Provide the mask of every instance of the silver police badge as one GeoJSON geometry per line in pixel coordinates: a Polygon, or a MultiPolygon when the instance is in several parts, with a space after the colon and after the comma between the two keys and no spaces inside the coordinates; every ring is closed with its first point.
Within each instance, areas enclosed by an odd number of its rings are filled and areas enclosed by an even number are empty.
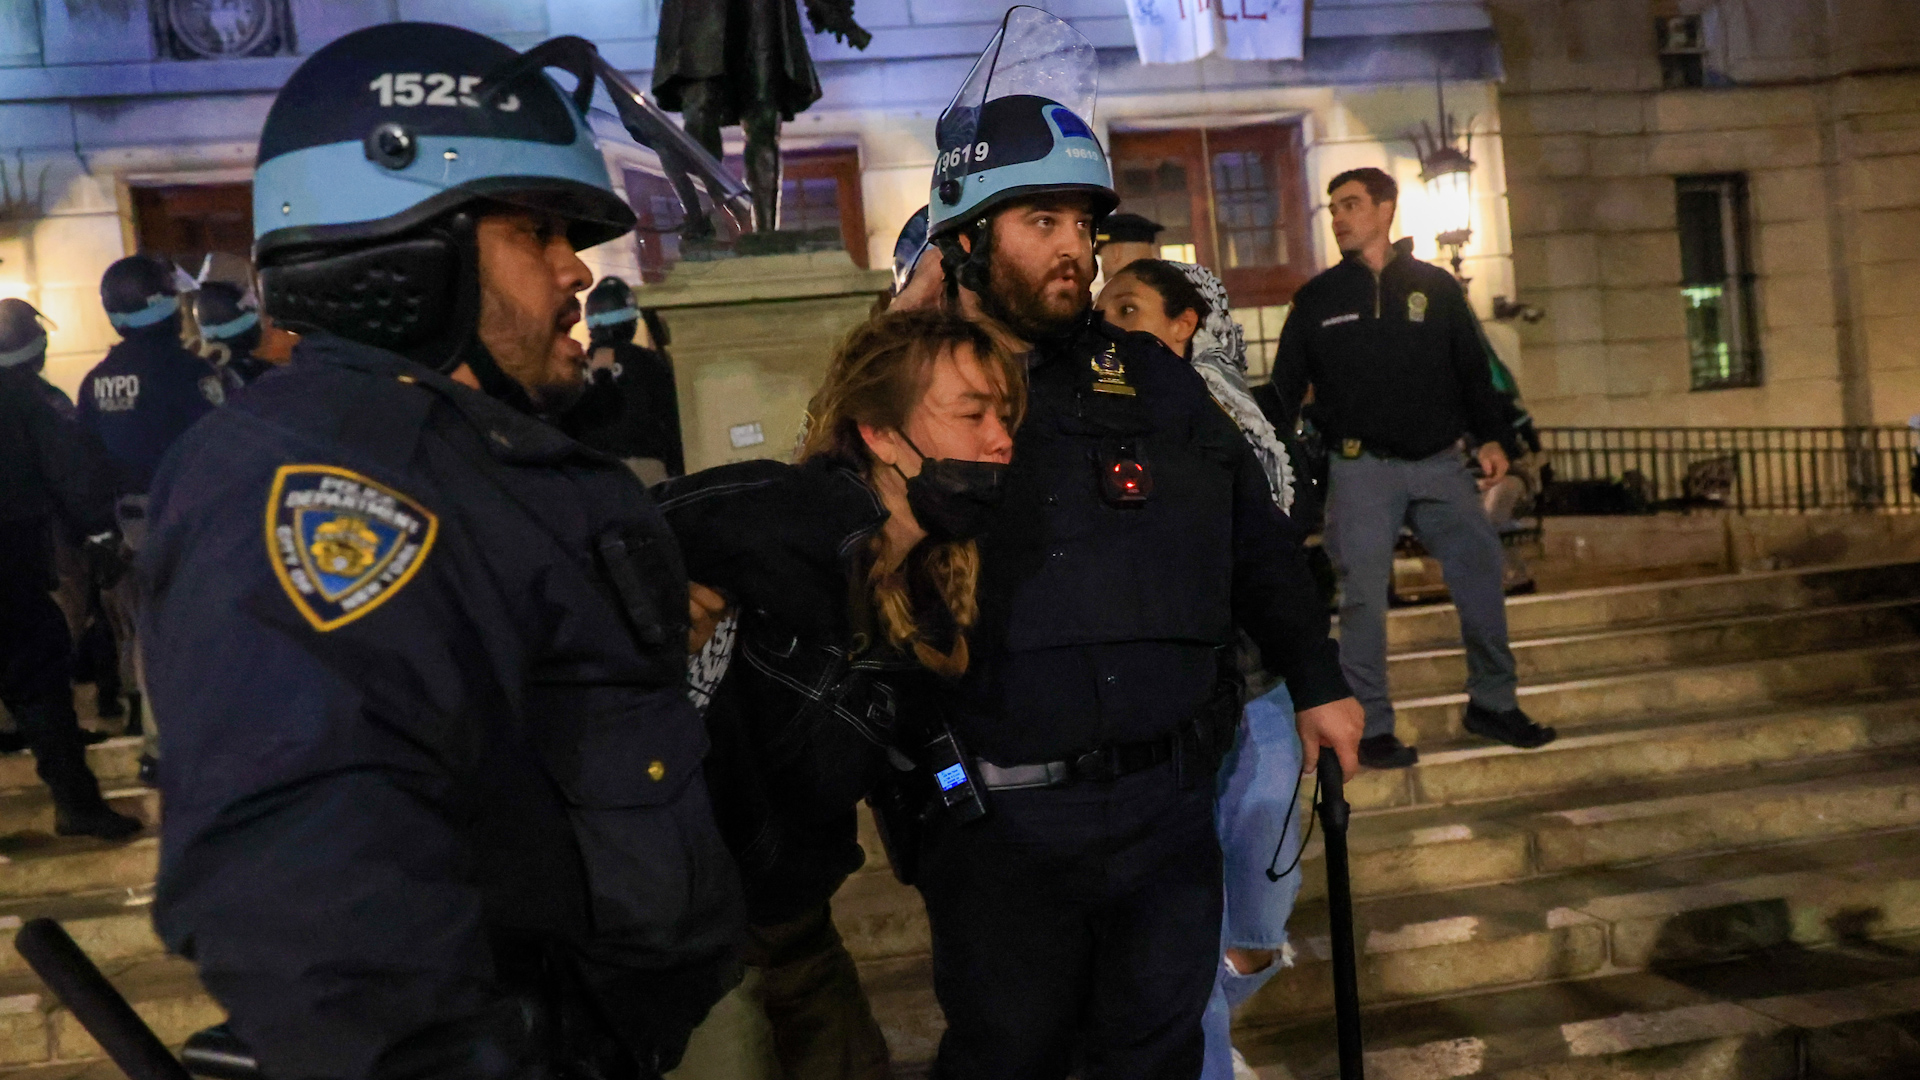
{"type": "Polygon", "coordinates": [[[331,631],[371,612],[397,592],[413,577],[429,552],[437,533],[437,517],[416,501],[355,472],[331,465],[284,465],[277,471],[270,491],[266,521],[266,542],[276,576],[294,605],[316,631],[331,631]]]}

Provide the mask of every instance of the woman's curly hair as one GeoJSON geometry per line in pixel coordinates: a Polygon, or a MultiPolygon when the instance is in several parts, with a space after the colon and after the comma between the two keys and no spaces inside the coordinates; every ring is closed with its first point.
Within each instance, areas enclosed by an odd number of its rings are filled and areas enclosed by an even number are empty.
{"type": "MultiPolygon", "coordinates": [[[[879,465],[858,431],[862,424],[881,430],[900,430],[931,384],[937,360],[964,348],[977,360],[1000,396],[1000,405],[1011,431],[1025,408],[1025,373],[1022,364],[982,328],[945,309],[882,313],[853,330],[837,349],[824,383],[809,404],[807,429],[797,455],[800,462],[823,456],[839,460],[873,482],[879,465]]],[[[867,594],[892,646],[912,653],[924,667],[951,678],[964,672],[970,662],[966,633],[978,617],[977,588],[980,564],[977,545],[971,540],[931,545],[921,563],[953,625],[953,641],[945,650],[928,640],[923,615],[915,612],[904,558],[889,566],[880,558],[885,532],[875,532],[866,552],[867,594]]]]}

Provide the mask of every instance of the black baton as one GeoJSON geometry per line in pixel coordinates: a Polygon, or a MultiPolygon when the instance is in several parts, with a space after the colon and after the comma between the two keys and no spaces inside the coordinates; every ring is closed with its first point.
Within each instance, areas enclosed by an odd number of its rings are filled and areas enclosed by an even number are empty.
{"type": "Polygon", "coordinates": [[[44,917],[27,921],[16,933],[15,948],[58,999],[63,1003],[130,1080],[191,1080],[187,1072],[56,920],[44,917]]]}
{"type": "Polygon", "coordinates": [[[1347,845],[1349,807],[1343,796],[1343,772],[1334,749],[1322,746],[1317,767],[1321,797],[1318,809],[1322,824],[1331,939],[1340,1080],[1363,1080],[1362,1042],[1351,887],[1347,845]]]}

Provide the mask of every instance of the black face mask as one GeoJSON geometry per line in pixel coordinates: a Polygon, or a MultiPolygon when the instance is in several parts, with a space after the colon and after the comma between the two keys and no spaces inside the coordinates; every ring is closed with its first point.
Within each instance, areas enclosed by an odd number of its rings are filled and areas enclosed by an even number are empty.
{"type": "Polygon", "coordinates": [[[908,505],[920,526],[933,541],[940,543],[970,540],[983,533],[1005,496],[1009,465],[993,462],[928,458],[902,431],[901,437],[922,459],[920,473],[909,478],[895,465],[905,481],[908,505]]]}

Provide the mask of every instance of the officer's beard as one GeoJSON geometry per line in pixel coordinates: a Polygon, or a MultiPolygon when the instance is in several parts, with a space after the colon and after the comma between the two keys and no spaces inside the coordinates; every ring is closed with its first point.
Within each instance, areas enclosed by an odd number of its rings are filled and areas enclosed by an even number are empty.
{"type": "Polygon", "coordinates": [[[1057,263],[1036,274],[1026,272],[1006,260],[990,258],[988,264],[988,290],[982,298],[984,310],[1023,340],[1031,344],[1061,337],[1071,332],[1084,318],[1091,304],[1091,273],[1077,262],[1057,263]],[[1063,280],[1072,286],[1068,289],[1050,288],[1063,280]]]}
{"type": "Polygon", "coordinates": [[[523,389],[537,414],[551,419],[567,412],[585,393],[587,378],[585,354],[566,332],[580,317],[579,303],[572,299],[557,313],[543,316],[524,310],[514,299],[482,282],[478,337],[501,371],[523,389]]]}

